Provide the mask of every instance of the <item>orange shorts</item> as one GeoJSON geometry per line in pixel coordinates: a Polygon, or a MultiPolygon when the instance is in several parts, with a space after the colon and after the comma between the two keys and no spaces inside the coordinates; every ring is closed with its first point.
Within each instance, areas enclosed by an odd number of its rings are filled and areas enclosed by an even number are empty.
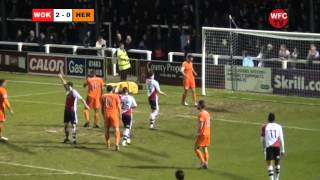
{"type": "Polygon", "coordinates": [[[195,145],[196,143],[196,146],[201,147],[205,147],[210,145],[210,135],[201,135],[197,137],[196,141],[195,145]]]}
{"type": "Polygon", "coordinates": [[[115,128],[119,128],[120,126],[120,121],[118,115],[106,115],[105,118],[105,128],[111,128],[109,127],[115,128]]]}
{"type": "Polygon", "coordinates": [[[1,109],[0,112],[0,122],[4,122],[5,120],[5,114],[4,110],[1,109]]]}
{"type": "Polygon", "coordinates": [[[196,88],[195,79],[193,78],[185,78],[183,81],[183,85],[185,89],[191,89],[196,88]]]}
{"type": "Polygon", "coordinates": [[[99,96],[93,97],[88,96],[86,102],[91,109],[97,109],[101,108],[100,96],[99,98],[99,96]]]}

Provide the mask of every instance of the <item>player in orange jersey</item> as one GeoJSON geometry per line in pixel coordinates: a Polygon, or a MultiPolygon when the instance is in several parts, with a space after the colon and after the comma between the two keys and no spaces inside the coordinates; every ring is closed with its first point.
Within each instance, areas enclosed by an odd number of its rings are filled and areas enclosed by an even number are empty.
{"type": "Polygon", "coordinates": [[[192,91],[193,104],[194,102],[195,106],[197,106],[196,101],[196,89],[195,76],[197,76],[197,73],[194,71],[193,66],[193,58],[191,55],[187,55],[187,60],[183,62],[182,66],[181,71],[184,77],[183,81],[184,91],[182,97],[182,104],[186,106],[189,104],[186,101],[188,90],[191,89],[192,91]]]}
{"type": "MultiPolygon", "coordinates": [[[[93,71],[92,71],[84,84],[84,87],[87,87],[88,91],[87,94],[87,98],[86,102],[90,108],[90,109],[94,109],[94,123],[93,127],[95,128],[99,128],[98,124],[99,116],[99,110],[101,107],[100,101],[103,90],[104,82],[102,78],[96,76],[95,72],[93,71]]],[[[90,114],[88,109],[84,109],[84,114],[86,122],[84,125],[84,127],[89,127],[90,125],[90,114]]]]}
{"type": "Polygon", "coordinates": [[[110,148],[109,131],[111,127],[114,128],[115,132],[116,151],[120,150],[119,149],[120,135],[120,127],[121,108],[121,104],[119,95],[113,93],[113,87],[109,85],[106,87],[107,93],[105,94],[101,97],[102,111],[105,123],[105,138],[108,148],[110,148]]]}
{"type": "Polygon", "coordinates": [[[202,100],[201,99],[198,103],[197,108],[199,110],[198,121],[198,129],[197,136],[195,144],[195,152],[197,156],[201,162],[201,164],[200,168],[203,169],[208,169],[208,164],[209,156],[208,147],[210,144],[210,115],[205,109],[205,102],[202,100]],[[201,150],[202,148],[202,152],[201,150]]]}
{"type": "Polygon", "coordinates": [[[12,115],[13,113],[13,111],[11,107],[8,99],[6,87],[7,81],[3,79],[0,79],[0,140],[4,141],[8,141],[8,138],[4,137],[3,134],[5,118],[5,109],[7,108],[12,115]]]}

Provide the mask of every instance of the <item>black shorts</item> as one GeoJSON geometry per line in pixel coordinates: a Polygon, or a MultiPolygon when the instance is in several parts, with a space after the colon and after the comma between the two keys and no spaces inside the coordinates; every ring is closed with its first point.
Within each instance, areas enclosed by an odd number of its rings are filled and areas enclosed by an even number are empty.
{"type": "Polygon", "coordinates": [[[122,121],[125,128],[127,128],[131,129],[132,121],[132,116],[130,115],[122,114],[122,121]]]}
{"type": "Polygon", "coordinates": [[[77,116],[75,111],[70,111],[66,109],[65,108],[64,115],[64,123],[78,124],[77,123],[77,116]]]}
{"type": "Polygon", "coordinates": [[[280,147],[269,147],[267,148],[266,149],[266,160],[270,161],[271,160],[280,160],[280,147]]]}
{"type": "Polygon", "coordinates": [[[149,104],[151,109],[153,110],[157,110],[158,108],[158,104],[156,100],[150,100],[149,98],[149,104]]]}

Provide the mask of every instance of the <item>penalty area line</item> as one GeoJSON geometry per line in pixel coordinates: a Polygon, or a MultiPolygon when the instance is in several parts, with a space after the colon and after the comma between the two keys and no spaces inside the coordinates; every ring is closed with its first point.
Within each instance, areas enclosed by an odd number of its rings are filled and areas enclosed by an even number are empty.
{"type": "MultiPolygon", "coordinates": [[[[246,121],[235,120],[221,119],[217,118],[219,119],[214,119],[214,121],[219,121],[228,123],[245,124],[249,125],[262,126],[262,124],[261,123],[246,121]]],[[[305,128],[301,127],[291,126],[283,126],[284,128],[289,129],[300,130],[304,131],[308,131],[319,132],[320,130],[320,129],[305,128]]],[[[182,115],[175,115],[178,117],[186,118],[190,119],[194,119],[198,118],[196,116],[182,115]]]]}
{"type": "MultiPolygon", "coordinates": [[[[34,169],[38,169],[51,171],[58,172],[61,174],[79,175],[89,176],[94,177],[104,178],[106,179],[123,180],[133,180],[131,179],[120,177],[118,177],[106,175],[96,174],[85,172],[81,172],[65,170],[58,169],[46,167],[40,166],[38,166],[27,164],[18,163],[14,162],[10,162],[0,161],[0,164],[9,165],[11,166],[22,167],[34,169]]],[[[54,175],[56,174],[51,174],[54,175]]]]}
{"type": "Polygon", "coordinates": [[[6,176],[4,177],[15,176],[45,176],[60,175],[74,175],[74,173],[64,173],[60,172],[62,173],[56,172],[58,173],[17,173],[1,174],[0,172],[0,176],[6,176]]]}

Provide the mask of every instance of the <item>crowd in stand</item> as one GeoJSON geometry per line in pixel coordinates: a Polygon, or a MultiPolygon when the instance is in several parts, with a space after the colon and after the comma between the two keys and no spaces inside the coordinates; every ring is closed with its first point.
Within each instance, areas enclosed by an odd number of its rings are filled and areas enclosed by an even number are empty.
{"type": "MultiPolygon", "coordinates": [[[[195,0],[172,0],[168,1],[152,0],[98,0],[100,6],[98,17],[101,22],[111,22],[112,26],[112,46],[117,47],[120,41],[125,42],[127,49],[133,48],[151,50],[153,51],[154,58],[159,59],[165,58],[168,51],[181,51],[198,52],[201,50],[196,47],[197,33],[195,25],[196,21],[195,0]],[[157,25],[166,25],[164,28],[157,25]]],[[[257,29],[270,29],[268,22],[268,14],[272,8],[287,8],[290,17],[289,28],[286,30],[304,32],[309,31],[310,27],[309,20],[309,7],[308,0],[295,1],[293,0],[242,0],[238,1],[226,0],[199,0],[199,14],[200,26],[229,27],[228,15],[232,14],[238,26],[242,28],[257,29]]],[[[36,37],[34,24],[30,23],[26,23],[8,22],[9,34],[9,40],[27,42],[52,43],[75,44],[89,46],[95,46],[98,35],[104,37],[107,41],[107,27],[103,25],[99,28],[99,33],[95,31],[94,24],[74,23],[61,23],[57,24],[51,23],[44,23],[40,24],[40,34],[36,37]]],[[[7,2],[7,16],[10,18],[31,18],[31,8],[42,8],[48,7],[53,8],[61,8],[61,1],[13,0],[7,2]]],[[[95,8],[94,1],[90,0],[68,0],[63,2],[63,8],[95,8]]],[[[320,1],[315,1],[314,12],[315,30],[320,33],[320,25],[319,21],[320,9],[320,1]]]]}

